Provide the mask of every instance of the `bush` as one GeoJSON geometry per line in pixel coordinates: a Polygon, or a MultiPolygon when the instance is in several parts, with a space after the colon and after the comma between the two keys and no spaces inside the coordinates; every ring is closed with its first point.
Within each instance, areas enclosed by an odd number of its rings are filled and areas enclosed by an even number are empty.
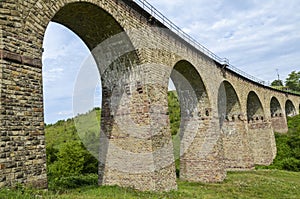
{"type": "Polygon", "coordinates": [[[276,144],[277,148],[277,155],[272,165],[262,168],[277,169],[300,172],[300,115],[297,116],[291,117],[287,117],[289,130],[287,134],[283,134],[275,133],[276,144]]]}
{"type": "Polygon", "coordinates": [[[299,172],[300,170],[300,160],[297,159],[292,157],[288,157],[290,158],[286,158],[280,161],[280,165],[281,169],[291,171],[299,172]]]}
{"type": "Polygon", "coordinates": [[[60,177],[74,176],[87,173],[97,173],[97,166],[98,162],[97,161],[84,147],[80,141],[73,140],[65,143],[61,146],[57,154],[57,160],[53,162],[54,163],[48,165],[48,173],[49,177],[55,178],[60,177]]]}

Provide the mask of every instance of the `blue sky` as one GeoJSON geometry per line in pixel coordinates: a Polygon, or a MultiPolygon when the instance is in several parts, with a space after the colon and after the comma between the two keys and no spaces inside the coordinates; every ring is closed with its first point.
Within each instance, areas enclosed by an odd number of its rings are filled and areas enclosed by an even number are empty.
{"type": "MultiPolygon", "coordinates": [[[[292,70],[300,71],[300,1],[296,0],[279,0],[273,1],[269,0],[265,1],[251,0],[182,0],[149,0],[150,3],[177,25],[206,47],[219,56],[228,58],[231,64],[248,73],[267,82],[270,82],[277,78],[277,74],[276,69],[278,69],[281,79],[285,79],[292,70]]],[[[45,123],[53,123],[58,120],[73,117],[73,112],[72,103],[74,86],[76,78],[82,64],[89,54],[89,51],[82,41],[73,33],[59,24],[50,23],[47,29],[44,40],[43,69],[45,116],[45,123]]],[[[99,85],[95,92],[95,106],[99,105],[101,100],[99,85]]]]}

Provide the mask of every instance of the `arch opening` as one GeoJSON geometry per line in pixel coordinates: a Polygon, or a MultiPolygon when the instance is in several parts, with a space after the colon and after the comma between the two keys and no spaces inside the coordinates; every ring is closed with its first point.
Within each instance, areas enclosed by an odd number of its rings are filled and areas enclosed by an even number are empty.
{"type": "Polygon", "coordinates": [[[272,97],[270,104],[270,106],[271,118],[278,117],[282,117],[282,109],[278,100],[276,97],[272,97]]]}
{"type": "Polygon", "coordinates": [[[205,132],[204,123],[206,123],[212,116],[208,95],[203,81],[195,67],[189,62],[185,60],[181,60],[175,64],[171,73],[170,78],[174,84],[176,91],[173,93],[178,96],[178,109],[180,112],[179,116],[180,122],[179,128],[176,135],[173,135],[173,142],[177,176],[184,179],[192,179],[201,178],[200,171],[195,171],[192,165],[189,165],[189,160],[200,161],[195,158],[190,150],[196,145],[200,151],[201,149],[201,145],[199,131],[205,132]]]}
{"type": "Polygon", "coordinates": [[[203,118],[211,116],[211,112],[210,105],[207,93],[206,88],[198,72],[190,62],[183,60],[176,63],[171,73],[171,77],[170,77],[174,84],[177,92],[180,104],[181,116],[181,127],[185,127],[184,122],[189,120],[188,118],[198,117],[203,118]]]}
{"type": "MultiPolygon", "coordinates": [[[[52,168],[69,158],[73,158],[74,162],[80,162],[78,158],[78,154],[73,157],[66,157],[57,154],[64,154],[68,148],[77,148],[79,154],[85,154],[84,160],[89,162],[82,162],[83,165],[73,164],[69,165],[76,174],[98,173],[98,160],[100,133],[100,121],[102,94],[102,88],[100,74],[92,50],[99,44],[111,36],[122,31],[121,26],[108,13],[98,6],[90,3],[77,2],[68,4],[63,7],[57,12],[48,25],[44,35],[43,48],[45,49],[43,56],[44,108],[44,118],[45,123],[53,123],[61,120],[54,125],[46,125],[46,145],[47,157],[57,157],[55,158],[47,158],[48,178],[65,176],[69,175],[67,170],[57,170],[52,168]],[[78,78],[77,73],[80,71],[88,75],[84,84],[80,85],[82,92],[75,92],[74,87],[78,86],[78,78]],[[84,103],[78,107],[72,107],[73,97],[76,97],[84,103]],[[54,132],[60,124],[64,125],[63,132],[54,132]],[[89,102],[84,102],[85,98],[78,95],[86,95],[90,98],[89,102]],[[62,136],[69,137],[61,143],[62,136]],[[87,120],[85,125],[81,124],[83,120],[87,120]],[[82,167],[82,170],[77,170],[82,167]]],[[[68,152],[69,156],[73,154],[68,152]]]]}
{"type": "Polygon", "coordinates": [[[221,84],[218,91],[218,111],[219,117],[221,120],[221,124],[223,119],[227,121],[231,121],[242,120],[243,118],[240,102],[239,100],[236,92],[232,85],[227,81],[225,81],[221,83],[221,84]]]}
{"type": "Polygon", "coordinates": [[[255,92],[253,91],[252,91],[248,94],[247,103],[247,114],[248,122],[252,122],[257,121],[264,120],[265,118],[263,107],[259,98],[255,92]]]}
{"type": "Polygon", "coordinates": [[[296,109],[292,101],[291,100],[287,100],[285,104],[285,112],[287,117],[292,117],[296,115],[296,109]]]}
{"type": "Polygon", "coordinates": [[[288,130],[287,122],[280,104],[277,98],[276,97],[272,97],[271,99],[270,106],[270,110],[272,126],[275,132],[280,133],[286,133],[288,130]]]}
{"type": "Polygon", "coordinates": [[[224,163],[227,170],[240,170],[249,169],[253,168],[253,159],[252,154],[249,154],[250,149],[250,145],[248,139],[247,133],[247,129],[244,120],[244,115],[242,112],[240,101],[236,92],[233,86],[227,81],[223,81],[220,86],[218,92],[218,110],[220,126],[222,134],[222,139],[224,158],[224,163]]]}
{"type": "Polygon", "coordinates": [[[251,148],[253,152],[254,164],[261,165],[270,165],[275,157],[276,155],[276,149],[275,138],[272,126],[271,121],[267,119],[261,102],[257,94],[253,90],[248,94],[247,105],[248,129],[250,144],[251,148]]]}

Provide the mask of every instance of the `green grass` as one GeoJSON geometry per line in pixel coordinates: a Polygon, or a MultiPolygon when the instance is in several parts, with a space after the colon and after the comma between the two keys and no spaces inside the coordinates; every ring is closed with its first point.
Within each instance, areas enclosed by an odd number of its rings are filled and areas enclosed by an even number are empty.
{"type": "Polygon", "coordinates": [[[184,198],[188,199],[195,198],[204,198],[208,199],[215,198],[237,198],[241,199],[245,198],[265,198],[263,199],[284,198],[291,199],[296,198],[300,198],[300,173],[276,170],[254,170],[256,171],[238,172],[229,172],[225,181],[221,183],[212,183],[208,184],[200,183],[191,183],[178,180],[178,190],[174,191],[161,193],[149,192],[141,192],[126,188],[122,188],[115,186],[105,186],[99,187],[96,185],[88,186],[84,186],[74,189],[57,190],[43,191],[20,188],[14,189],[0,189],[0,198],[18,198],[23,199],[36,198],[40,198],[81,199],[105,199],[118,198],[122,199],[143,198],[168,198],[173,199],[184,198]]]}

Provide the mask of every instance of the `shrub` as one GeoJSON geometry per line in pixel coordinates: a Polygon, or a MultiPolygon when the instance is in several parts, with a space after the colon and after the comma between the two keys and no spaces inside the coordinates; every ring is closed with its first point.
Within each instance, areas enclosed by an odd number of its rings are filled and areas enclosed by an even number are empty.
{"type": "Polygon", "coordinates": [[[280,161],[280,165],[281,169],[291,171],[299,172],[300,170],[300,160],[297,159],[292,157],[287,157],[289,158],[284,158],[284,159],[280,161]]]}
{"type": "Polygon", "coordinates": [[[60,148],[57,154],[57,160],[48,166],[48,171],[49,177],[60,177],[73,176],[82,174],[87,173],[97,173],[97,165],[98,163],[96,159],[85,149],[80,141],[72,140],[71,141],[64,143],[60,148]]]}
{"type": "Polygon", "coordinates": [[[292,171],[300,171],[300,115],[292,117],[287,117],[289,130],[287,134],[283,134],[275,133],[276,144],[277,148],[277,155],[272,165],[265,167],[261,168],[278,169],[292,171]]]}

